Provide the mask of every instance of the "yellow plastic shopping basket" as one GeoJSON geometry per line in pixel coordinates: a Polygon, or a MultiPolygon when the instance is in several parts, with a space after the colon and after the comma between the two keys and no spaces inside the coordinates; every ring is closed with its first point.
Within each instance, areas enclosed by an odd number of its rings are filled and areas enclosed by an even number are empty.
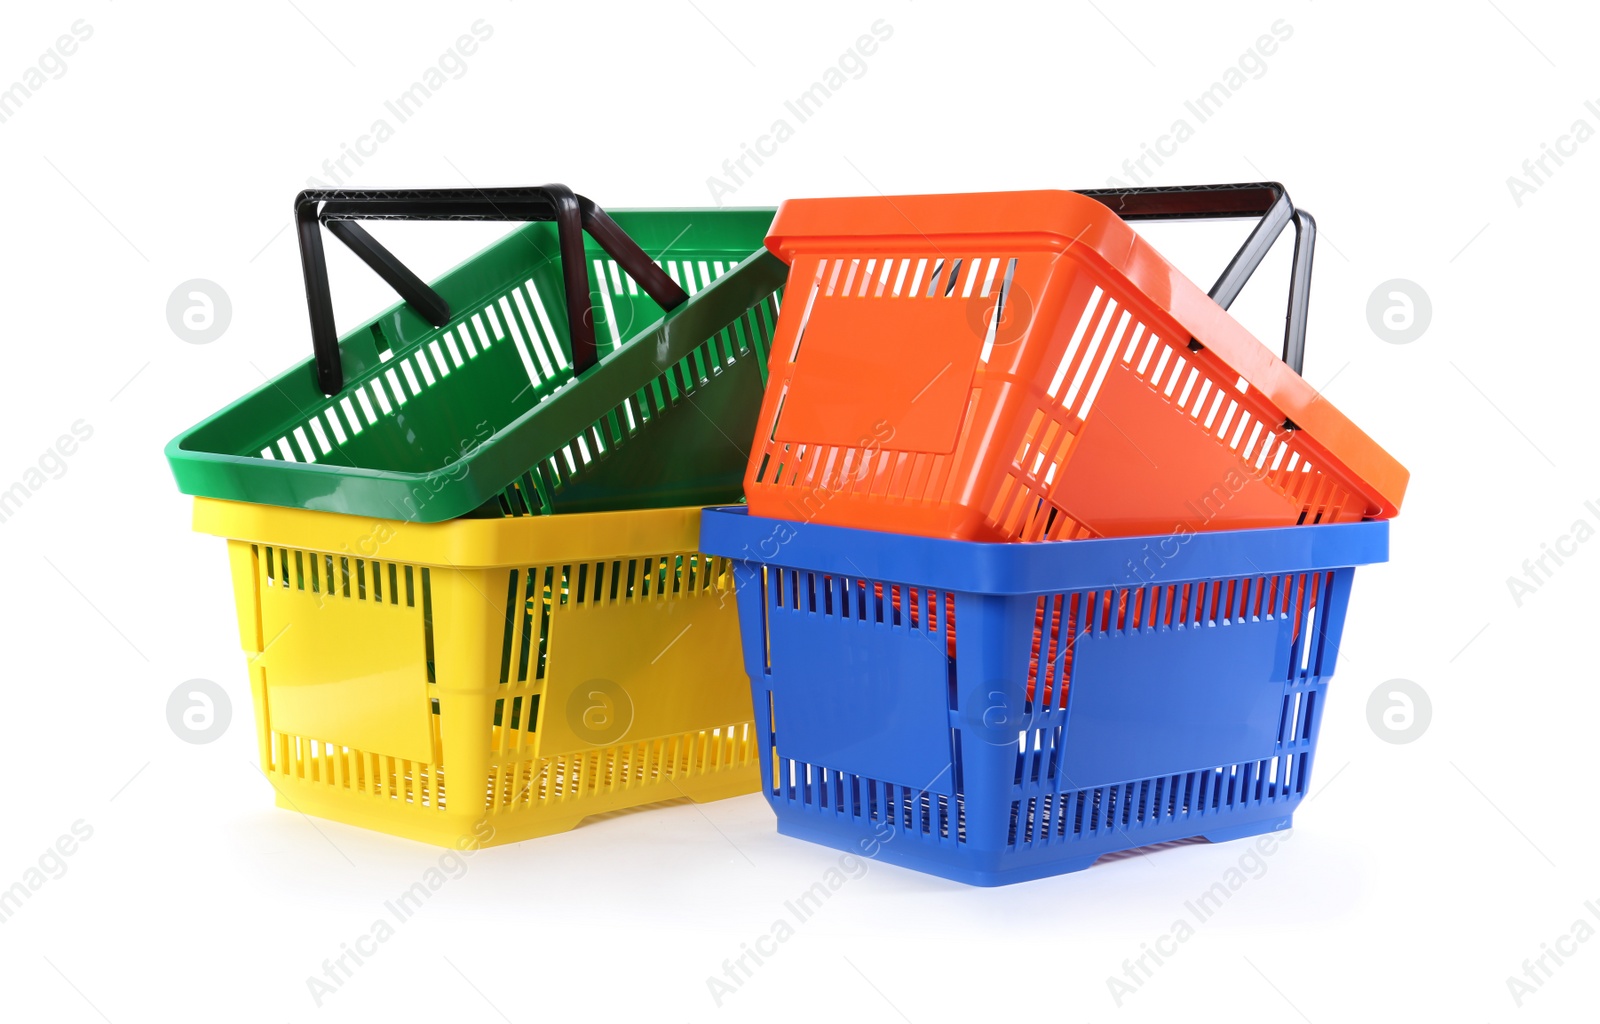
{"type": "Polygon", "coordinates": [[[285,808],[440,845],[498,844],[564,831],[594,814],[681,797],[707,801],[758,790],[759,774],[750,694],[741,659],[729,560],[697,553],[699,509],[668,509],[418,524],[201,498],[196,500],[194,528],[228,539],[241,642],[249,658],[261,767],[285,808]]]}

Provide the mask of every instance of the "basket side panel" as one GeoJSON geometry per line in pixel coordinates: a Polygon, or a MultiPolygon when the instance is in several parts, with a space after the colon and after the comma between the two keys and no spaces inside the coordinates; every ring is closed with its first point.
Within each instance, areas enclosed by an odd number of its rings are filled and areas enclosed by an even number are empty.
{"type": "MultiPolygon", "coordinates": [[[[650,383],[628,395],[616,396],[612,407],[533,465],[498,496],[496,512],[507,515],[594,511],[620,507],[666,507],[736,501],[742,496],[741,479],[763,392],[771,334],[779,313],[779,291],[763,292],[750,303],[734,302],[710,319],[718,326],[682,357],[663,367],[650,383]]],[[[725,264],[716,260],[709,271],[721,277],[725,264]]],[[[752,275],[761,268],[745,268],[740,273],[752,275]]]]}
{"type": "Polygon", "coordinates": [[[939,596],[898,586],[803,571],[773,569],[768,572],[766,610],[772,672],[769,683],[783,757],[810,764],[849,769],[853,773],[915,786],[918,791],[952,795],[955,787],[949,717],[951,668],[933,607],[939,596]]]}
{"type": "Polygon", "coordinates": [[[1059,305],[1058,256],[1018,249],[952,256],[904,251],[877,257],[799,257],[790,272],[794,286],[774,340],[771,379],[745,481],[746,494],[755,513],[936,536],[992,539],[978,507],[997,441],[1014,432],[1014,382],[1035,376],[1059,305]]]}
{"type": "MultiPolygon", "coordinates": [[[[1294,623],[1282,616],[1180,622],[1130,633],[1082,629],[1077,640],[1066,719],[1067,725],[1058,772],[1078,787],[1092,787],[1138,777],[1180,772],[1197,766],[1262,760],[1273,753],[1294,623]]],[[[1227,588],[1229,580],[1195,586],[1191,601],[1205,603],[1212,588],[1227,588]]],[[[1134,594],[1135,602],[1148,600],[1150,590],[1134,594]]]]}
{"type": "Polygon", "coordinates": [[[620,742],[659,739],[751,719],[750,696],[740,666],[737,614],[729,584],[726,559],[684,552],[563,569],[570,584],[550,609],[548,660],[539,721],[539,756],[547,757],[590,750],[620,742]]]}
{"type": "Polygon", "coordinates": [[[254,660],[267,685],[266,699],[274,732],[328,742],[421,763],[435,760],[430,718],[428,588],[426,569],[326,553],[263,547],[259,561],[263,650],[254,660]]]}
{"type": "Polygon", "coordinates": [[[513,571],[497,584],[505,600],[490,744],[490,820],[498,830],[527,835],[529,816],[567,821],[566,828],[590,814],[684,796],[703,801],[757,789],[757,747],[749,691],[740,663],[737,613],[728,561],[693,552],[672,553],[584,563],[558,563],[513,571]]]}
{"type": "Polygon", "coordinates": [[[1307,791],[1328,680],[1336,655],[1353,569],[1337,570],[1069,595],[1066,604],[1080,611],[1068,619],[1075,655],[1063,665],[1069,684],[1066,703],[1048,702],[1025,737],[1014,767],[1017,784],[1008,844],[1023,864],[1036,859],[1075,859],[1180,838],[1282,828],[1307,791]],[[1251,633],[1240,671],[1195,688],[1207,670],[1184,650],[1199,635],[1219,636],[1237,631],[1251,633]],[[1143,643],[1151,647],[1144,673],[1128,673],[1123,650],[1143,643]],[[1120,687],[1130,700],[1120,720],[1105,713],[1120,687]],[[1251,706],[1216,713],[1236,700],[1235,685],[1247,691],[1251,706]],[[1132,759],[1112,740],[1117,736],[1141,754],[1132,759]]]}

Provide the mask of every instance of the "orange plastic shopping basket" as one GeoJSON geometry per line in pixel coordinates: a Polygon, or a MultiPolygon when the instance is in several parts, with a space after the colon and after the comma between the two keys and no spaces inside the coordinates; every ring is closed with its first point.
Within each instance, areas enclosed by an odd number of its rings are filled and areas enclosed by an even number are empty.
{"type": "Polygon", "coordinates": [[[1300,377],[1315,225],[1275,183],[1199,187],[793,200],[782,205],[767,238],[768,249],[792,265],[773,344],[769,385],[744,482],[754,515],[966,540],[1037,540],[1353,521],[1397,514],[1408,472],[1300,377]],[[1128,220],[1261,217],[1209,295],[1169,264],[1128,225],[1128,220]],[[1224,311],[1288,224],[1297,230],[1282,360],[1224,311]]]}

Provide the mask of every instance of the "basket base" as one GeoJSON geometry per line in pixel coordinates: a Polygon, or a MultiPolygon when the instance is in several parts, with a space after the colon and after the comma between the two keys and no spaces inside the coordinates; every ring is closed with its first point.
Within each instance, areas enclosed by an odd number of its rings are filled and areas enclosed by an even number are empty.
{"type": "Polygon", "coordinates": [[[1292,815],[1281,815],[1259,821],[1211,831],[1203,832],[1203,836],[1209,843],[1217,844],[1283,830],[1290,828],[1292,824],[1292,815]]]}
{"type": "Polygon", "coordinates": [[[437,812],[346,790],[331,790],[322,784],[275,778],[277,807],[436,846],[464,848],[475,839],[478,847],[498,846],[573,830],[590,817],[687,798],[699,804],[759,792],[760,774],[756,765],[727,768],[708,775],[658,781],[651,784],[610,793],[588,794],[566,803],[505,811],[472,819],[466,815],[437,812]]]}
{"type": "MultiPolygon", "coordinates": [[[[1275,808],[1271,813],[1203,832],[1190,832],[1180,828],[1162,830],[1163,835],[1140,834],[1137,840],[1125,832],[1084,851],[1083,846],[1029,851],[976,851],[928,844],[902,838],[876,843],[878,853],[870,859],[974,886],[995,887],[1076,872],[1089,868],[1106,855],[1184,839],[1203,838],[1215,844],[1288,829],[1293,817],[1275,808]]],[[[780,816],[777,828],[780,834],[864,857],[861,846],[871,833],[853,828],[818,828],[808,822],[798,823],[780,816]]]]}

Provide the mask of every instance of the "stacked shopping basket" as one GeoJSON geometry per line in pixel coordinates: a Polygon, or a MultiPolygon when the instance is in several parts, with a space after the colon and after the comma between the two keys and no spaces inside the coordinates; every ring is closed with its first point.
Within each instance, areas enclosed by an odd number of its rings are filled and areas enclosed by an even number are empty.
{"type": "Polygon", "coordinates": [[[1231,838],[1284,827],[1305,793],[1354,566],[1383,560],[1407,474],[1299,377],[1315,225],[1275,184],[1217,187],[793,201],[772,211],[603,211],[563,188],[303,194],[296,208],[316,356],[175,440],[167,452],[202,530],[229,538],[242,642],[250,656],[261,762],[285,806],[434,842],[504,842],[564,829],[594,813],[686,795],[705,800],[761,788],[784,833],[980,885],[1072,871],[1109,852],[1182,837],[1231,838]],[[398,218],[525,220],[523,228],[428,286],[356,223],[398,218]],[[1142,218],[1259,217],[1250,237],[1208,295],[1172,268],[1127,225],[1142,218]],[[1297,233],[1282,360],[1224,311],[1288,225],[1297,233]],[[322,249],[323,225],[391,284],[405,301],[358,329],[336,336],[322,249]]]}
{"type": "Polygon", "coordinates": [[[760,248],[771,210],[604,211],[561,186],[520,189],[302,193],[295,206],[316,355],[171,442],[167,454],[183,490],[196,495],[195,528],[228,538],[241,641],[249,657],[261,766],[285,807],[441,844],[506,842],[568,829],[595,813],[686,796],[705,801],[757,788],[749,692],[740,669],[728,561],[698,551],[698,505],[738,500],[748,438],[753,432],[786,268],[760,248]],[[511,220],[528,223],[429,287],[357,223],[388,219],[511,220]],[[405,301],[339,338],[334,328],[321,235],[324,225],[395,288],[405,301]]]}
{"type": "Polygon", "coordinates": [[[773,339],[769,385],[745,481],[748,509],[707,510],[701,537],[706,550],[734,559],[746,667],[752,681],[765,794],[784,833],[975,884],[998,884],[1082,868],[1108,852],[1197,835],[1219,840],[1283,828],[1307,790],[1327,681],[1335,662],[1354,566],[1386,559],[1387,523],[1400,501],[1407,474],[1299,377],[1315,224],[1275,185],[792,201],[780,208],[766,244],[790,265],[788,299],[773,339]],[[1261,218],[1209,296],[1172,268],[1127,225],[1131,219],[1221,217],[1261,218]],[[1297,232],[1283,360],[1275,356],[1223,311],[1288,224],[1297,232]]]}

